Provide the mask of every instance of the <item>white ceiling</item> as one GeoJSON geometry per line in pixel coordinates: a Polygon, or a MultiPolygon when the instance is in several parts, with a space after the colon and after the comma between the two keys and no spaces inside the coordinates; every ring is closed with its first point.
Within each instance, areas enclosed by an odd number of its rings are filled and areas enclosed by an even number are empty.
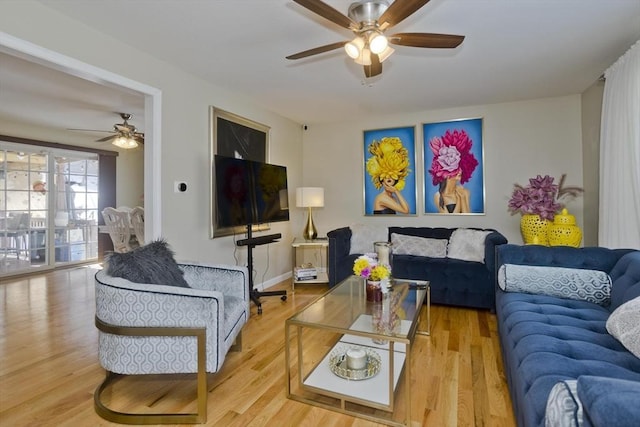
{"type": "MultiPolygon", "coordinates": [[[[42,4],[215,84],[249,96],[258,104],[300,123],[308,124],[347,120],[371,114],[396,113],[558,96],[580,93],[596,81],[600,75],[640,37],[640,0],[432,0],[389,32],[428,32],[466,35],[463,44],[452,51],[396,46],[396,52],[385,63],[382,75],[366,82],[361,67],[353,63],[341,49],[297,61],[286,60],[285,56],[319,46],[352,38],[349,31],[317,16],[290,0],[39,0],[42,4]]],[[[122,111],[135,114],[133,121],[142,132],[144,104],[141,98],[37,66],[16,58],[10,60],[4,55],[0,57],[0,81],[2,85],[0,117],[60,128],[85,128],[110,130],[113,124],[121,121],[114,112],[122,111]]],[[[325,0],[329,5],[346,14],[351,0],[325,0]]]]}

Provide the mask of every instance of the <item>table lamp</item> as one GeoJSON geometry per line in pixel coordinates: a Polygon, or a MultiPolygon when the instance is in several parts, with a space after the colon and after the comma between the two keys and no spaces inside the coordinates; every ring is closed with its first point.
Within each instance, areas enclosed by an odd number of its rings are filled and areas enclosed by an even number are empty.
{"type": "Polygon", "coordinates": [[[296,189],[296,206],[299,207],[308,208],[309,210],[307,222],[303,231],[303,238],[307,240],[314,240],[317,236],[317,230],[313,222],[312,215],[312,207],[324,207],[324,189],[317,187],[302,187],[296,189]]]}

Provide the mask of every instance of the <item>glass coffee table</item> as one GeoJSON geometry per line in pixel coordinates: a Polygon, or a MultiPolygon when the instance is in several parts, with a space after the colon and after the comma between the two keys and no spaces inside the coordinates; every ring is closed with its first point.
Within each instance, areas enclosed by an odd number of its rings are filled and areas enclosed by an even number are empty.
{"type": "Polygon", "coordinates": [[[411,379],[411,349],[417,334],[428,335],[430,330],[430,285],[428,281],[393,279],[391,289],[383,298],[383,302],[368,302],[366,298],[365,281],[360,277],[350,276],[287,320],[285,326],[285,345],[287,396],[291,399],[373,421],[394,426],[410,425],[411,379]],[[403,389],[403,399],[396,399],[399,389],[403,389]],[[426,310],[426,319],[420,317],[426,310]]]}

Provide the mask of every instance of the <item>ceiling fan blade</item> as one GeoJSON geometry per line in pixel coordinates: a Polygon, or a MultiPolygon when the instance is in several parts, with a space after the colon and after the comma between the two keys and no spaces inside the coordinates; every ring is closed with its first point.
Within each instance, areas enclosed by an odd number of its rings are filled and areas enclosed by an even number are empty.
{"type": "Polygon", "coordinates": [[[135,141],[141,144],[144,144],[144,134],[135,134],[134,137],[135,141]]]}
{"type": "Polygon", "coordinates": [[[323,46],[318,47],[301,52],[291,55],[287,56],[286,59],[293,60],[299,59],[318,54],[337,49],[343,47],[348,41],[343,41],[323,46]]]}
{"type": "Polygon", "coordinates": [[[371,65],[365,65],[364,70],[365,76],[368,78],[376,76],[382,73],[382,65],[377,54],[371,54],[371,65]]]}
{"type": "Polygon", "coordinates": [[[72,128],[68,128],[65,130],[73,131],[77,131],[92,132],[111,133],[115,132],[113,131],[98,130],[92,129],[82,129],[72,128]]]}
{"type": "Polygon", "coordinates": [[[429,0],[402,0],[404,1],[395,0],[378,19],[378,23],[383,26],[386,22],[387,27],[394,26],[409,16],[429,2],[429,0]]]}
{"type": "Polygon", "coordinates": [[[342,27],[349,29],[353,27],[357,27],[357,23],[353,22],[351,19],[332,7],[320,0],[295,0],[293,1],[309,10],[330,21],[342,27]]]}
{"type": "Polygon", "coordinates": [[[415,47],[428,48],[454,48],[461,44],[465,37],[466,36],[444,34],[422,33],[398,33],[388,37],[388,39],[391,44],[415,47]]]}
{"type": "Polygon", "coordinates": [[[96,140],[96,142],[105,142],[109,141],[114,140],[120,135],[114,134],[116,135],[113,135],[96,140]]]}

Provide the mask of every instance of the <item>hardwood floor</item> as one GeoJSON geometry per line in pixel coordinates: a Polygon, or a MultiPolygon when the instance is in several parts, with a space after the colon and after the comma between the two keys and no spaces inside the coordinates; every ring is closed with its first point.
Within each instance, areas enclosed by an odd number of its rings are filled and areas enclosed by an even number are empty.
{"type": "MultiPolygon", "coordinates": [[[[95,309],[93,279],[96,269],[83,267],[16,279],[2,279],[0,290],[0,426],[100,426],[113,425],[96,415],[93,408],[93,391],[105,376],[97,360],[97,331],[93,323],[95,309]]],[[[413,351],[412,426],[515,426],[502,365],[495,316],[488,312],[433,305],[432,310],[432,336],[418,337],[413,351]]],[[[285,303],[276,297],[263,298],[263,315],[257,315],[253,304],[251,317],[243,332],[243,351],[228,353],[222,371],[209,375],[208,426],[370,426],[378,424],[286,399],[285,389],[284,324],[286,318],[326,290],[326,286],[299,285],[285,303]]],[[[181,411],[195,409],[195,382],[191,376],[174,376],[170,382],[156,377],[123,379],[114,384],[111,393],[113,406],[126,410],[181,411]]],[[[275,287],[290,290],[290,282],[275,287]]]]}

